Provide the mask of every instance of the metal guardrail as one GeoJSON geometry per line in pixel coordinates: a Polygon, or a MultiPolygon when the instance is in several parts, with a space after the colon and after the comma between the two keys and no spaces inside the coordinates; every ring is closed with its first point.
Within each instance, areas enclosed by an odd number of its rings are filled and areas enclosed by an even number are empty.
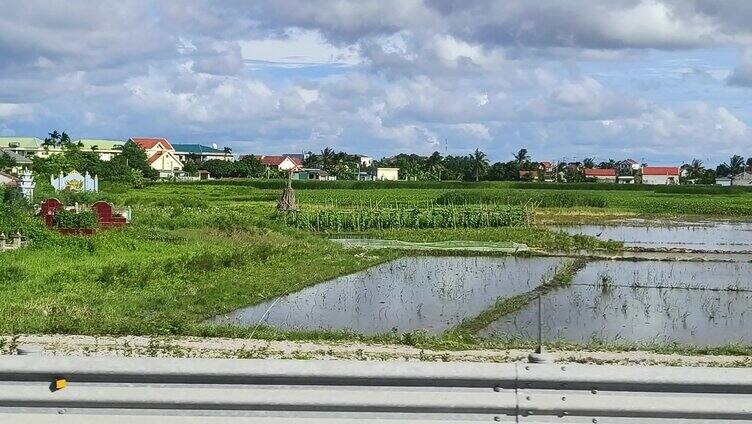
{"type": "Polygon", "coordinates": [[[752,422],[752,369],[573,365],[318,361],[65,357],[33,355],[0,357],[0,423],[54,423],[303,423],[398,422],[423,423],[449,422],[464,423],[513,422],[530,423],[633,423],[752,422]],[[55,382],[63,381],[63,388],[56,389],[55,382]]]}

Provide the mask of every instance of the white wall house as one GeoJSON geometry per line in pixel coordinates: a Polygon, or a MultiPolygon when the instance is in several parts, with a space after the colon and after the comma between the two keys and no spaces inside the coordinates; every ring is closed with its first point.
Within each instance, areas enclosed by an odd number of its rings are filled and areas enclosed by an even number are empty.
{"type": "Polygon", "coordinates": [[[736,186],[752,186],[752,173],[748,172],[743,172],[736,175],[731,179],[731,185],[736,186]]]}
{"type": "Polygon", "coordinates": [[[646,166],[641,169],[642,179],[642,184],[655,185],[668,185],[679,184],[679,176],[680,172],[678,167],[664,166],[646,166]]]}
{"type": "Polygon", "coordinates": [[[369,167],[373,165],[373,158],[368,156],[360,155],[356,155],[359,160],[360,165],[362,168],[367,167],[369,167]]]}
{"type": "Polygon", "coordinates": [[[392,180],[394,181],[399,180],[399,168],[376,168],[376,180],[392,180]]]}
{"type": "Polygon", "coordinates": [[[158,170],[161,178],[169,177],[182,172],[183,165],[177,156],[173,147],[166,138],[145,138],[138,137],[128,139],[133,142],[146,152],[148,162],[153,169],[158,170]]]}

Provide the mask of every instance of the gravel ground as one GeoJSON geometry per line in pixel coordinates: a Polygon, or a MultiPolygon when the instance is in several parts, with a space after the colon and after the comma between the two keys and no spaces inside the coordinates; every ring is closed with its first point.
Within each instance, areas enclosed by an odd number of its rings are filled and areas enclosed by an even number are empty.
{"type": "MultiPolygon", "coordinates": [[[[389,345],[377,345],[347,342],[319,342],[273,341],[246,339],[125,336],[121,337],[61,335],[22,335],[18,336],[0,336],[0,354],[15,354],[18,347],[41,347],[44,355],[162,357],[247,358],[295,359],[363,360],[367,361],[384,360],[475,362],[526,362],[529,351],[519,350],[476,350],[454,351],[427,350],[405,346],[389,345]]],[[[752,356],[726,356],[659,354],[643,351],[617,352],[583,351],[553,351],[549,354],[555,362],[565,363],[616,364],[652,365],[752,367],[752,356]]]]}

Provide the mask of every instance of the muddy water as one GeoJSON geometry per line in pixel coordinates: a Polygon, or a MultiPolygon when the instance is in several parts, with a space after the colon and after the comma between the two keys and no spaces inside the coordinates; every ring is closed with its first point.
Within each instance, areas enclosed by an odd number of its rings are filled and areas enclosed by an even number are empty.
{"type": "MultiPolygon", "coordinates": [[[[752,342],[752,265],[748,263],[637,262],[597,261],[589,263],[573,280],[571,286],[548,294],[542,298],[543,316],[543,338],[547,340],[563,340],[575,342],[587,342],[591,340],[668,343],[673,342],[697,345],[720,345],[735,342],[752,342]]],[[[538,312],[537,305],[531,304],[516,313],[498,320],[481,332],[484,337],[495,337],[533,339],[537,337],[538,312]]]]}
{"type": "Polygon", "coordinates": [[[752,223],[742,222],[672,222],[633,220],[604,225],[581,225],[553,227],[571,234],[581,234],[594,236],[604,240],[614,240],[624,242],[625,246],[649,249],[684,249],[706,251],[739,252],[752,252],[752,223]]]}
{"type": "Polygon", "coordinates": [[[554,275],[556,267],[562,263],[561,258],[473,257],[405,257],[353,275],[342,277],[310,287],[289,295],[212,319],[213,323],[255,326],[259,323],[278,328],[310,330],[329,329],[344,329],[366,334],[376,334],[394,331],[403,332],[422,330],[435,334],[457,325],[465,318],[471,318],[494,304],[497,298],[513,296],[531,290],[554,275]]]}

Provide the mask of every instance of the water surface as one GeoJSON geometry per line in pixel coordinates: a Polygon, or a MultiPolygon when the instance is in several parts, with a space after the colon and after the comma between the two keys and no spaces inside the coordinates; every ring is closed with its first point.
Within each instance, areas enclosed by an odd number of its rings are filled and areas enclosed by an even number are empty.
{"type": "Polygon", "coordinates": [[[604,225],[583,225],[561,226],[553,228],[572,234],[580,234],[594,236],[600,239],[622,241],[628,247],[651,249],[682,249],[704,251],[743,252],[752,252],[752,223],[744,222],[681,222],[632,220],[604,225]]]}
{"type": "MultiPolygon", "coordinates": [[[[720,345],[737,342],[752,343],[752,263],[640,262],[597,261],[590,263],[574,277],[571,286],[550,293],[542,298],[543,316],[543,338],[547,340],[564,340],[574,342],[587,342],[592,340],[665,343],[674,342],[695,345],[720,345]]],[[[532,339],[537,338],[538,312],[536,304],[530,304],[518,312],[495,322],[481,332],[481,336],[494,337],[532,339]]]]}
{"type": "Polygon", "coordinates": [[[524,258],[510,257],[407,257],[379,265],[359,273],[334,279],[270,301],[214,318],[211,322],[216,323],[255,326],[260,323],[282,329],[316,330],[323,329],[343,329],[368,334],[422,330],[435,334],[457,325],[465,318],[471,318],[494,304],[498,298],[513,296],[531,290],[554,275],[556,267],[562,263],[563,258],[524,258]]]}

